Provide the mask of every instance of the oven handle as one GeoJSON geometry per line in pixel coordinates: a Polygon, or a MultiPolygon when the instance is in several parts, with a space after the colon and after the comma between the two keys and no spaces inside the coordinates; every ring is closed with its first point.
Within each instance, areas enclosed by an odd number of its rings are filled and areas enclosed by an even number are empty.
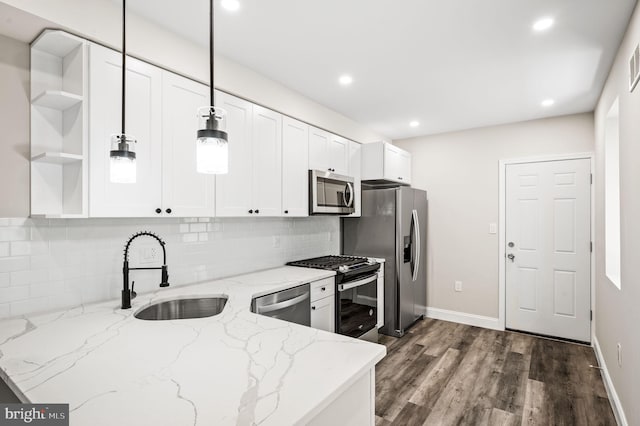
{"type": "Polygon", "coordinates": [[[369,277],[359,280],[338,285],[338,291],[344,291],[353,288],[371,283],[377,281],[377,274],[376,274],[369,277]]]}
{"type": "Polygon", "coordinates": [[[309,298],[309,292],[307,292],[302,295],[277,303],[271,305],[263,306],[256,306],[256,314],[261,314],[270,312],[290,307],[299,303],[309,298]]]}

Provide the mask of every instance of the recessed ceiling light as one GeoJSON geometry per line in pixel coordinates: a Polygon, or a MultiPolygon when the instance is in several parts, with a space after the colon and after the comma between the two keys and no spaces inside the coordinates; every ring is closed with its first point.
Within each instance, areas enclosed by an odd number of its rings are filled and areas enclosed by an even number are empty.
{"type": "Polygon", "coordinates": [[[419,126],[420,124],[419,122],[414,120],[409,123],[410,127],[414,127],[414,128],[419,126]]]}
{"type": "Polygon", "coordinates": [[[221,0],[221,6],[225,9],[229,11],[235,12],[236,11],[240,8],[240,4],[238,0],[221,0]]]}
{"type": "Polygon", "coordinates": [[[348,86],[349,85],[353,82],[353,78],[351,76],[347,75],[342,75],[339,79],[339,83],[344,86],[348,86]]]}
{"type": "Polygon", "coordinates": [[[544,107],[549,107],[553,105],[554,105],[555,101],[552,99],[547,99],[543,101],[542,100],[541,105],[544,107]]]}
{"type": "Polygon", "coordinates": [[[534,31],[540,32],[545,31],[549,29],[553,26],[554,22],[553,18],[547,17],[545,18],[540,19],[534,23],[532,27],[534,31]]]}

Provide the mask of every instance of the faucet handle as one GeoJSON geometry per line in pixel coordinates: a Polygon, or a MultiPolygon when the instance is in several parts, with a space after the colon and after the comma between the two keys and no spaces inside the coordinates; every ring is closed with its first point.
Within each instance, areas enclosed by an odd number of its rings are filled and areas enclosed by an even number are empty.
{"type": "Polygon", "coordinates": [[[162,287],[167,287],[170,285],[168,281],[169,276],[168,273],[167,265],[163,265],[161,269],[161,282],[159,286],[162,287]]]}
{"type": "Polygon", "coordinates": [[[131,288],[131,299],[135,298],[137,295],[138,294],[134,291],[135,281],[132,281],[131,288]]]}

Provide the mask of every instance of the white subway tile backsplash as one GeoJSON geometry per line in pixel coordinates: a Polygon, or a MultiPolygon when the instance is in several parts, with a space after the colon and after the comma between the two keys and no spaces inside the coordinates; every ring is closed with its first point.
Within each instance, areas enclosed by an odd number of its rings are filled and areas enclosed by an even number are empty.
{"type": "Polygon", "coordinates": [[[190,232],[197,232],[197,233],[201,232],[205,232],[207,231],[207,227],[206,224],[202,223],[197,223],[199,224],[191,224],[190,227],[190,232]]]}
{"type": "Polygon", "coordinates": [[[11,256],[21,256],[30,255],[31,253],[31,242],[29,241],[18,241],[10,243],[11,249],[11,256]]]}
{"type": "MultiPolygon", "coordinates": [[[[171,286],[228,276],[283,265],[286,261],[339,252],[339,219],[331,217],[315,217],[305,219],[267,218],[108,219],[47,220],[37,219],[0,219],[0,318],[71,307],[118,297],[122,286],[122,259],[125,241],[135,232],[145,230],[155,232],[165,240],[171,286]],[[278,237],[280,246],[274,247],[274,235],[278,237]]],[[[131,277],[136,283],[136,289],[141,292],[158,289],[159,271],[133,271],[131,277]]],[[[131,247],[135,250],[135,245],[154,247],[154,243],[140,238],[131,247]]]]}
{"type": "Polygon", "coordinates": [[[20,300],[24,300],[29,298],[29,288],[25,286],[21,287],[15,287],[12,286],[8,287],[0,288],[0,301],[5,302],[11,302],[20,300]]]}

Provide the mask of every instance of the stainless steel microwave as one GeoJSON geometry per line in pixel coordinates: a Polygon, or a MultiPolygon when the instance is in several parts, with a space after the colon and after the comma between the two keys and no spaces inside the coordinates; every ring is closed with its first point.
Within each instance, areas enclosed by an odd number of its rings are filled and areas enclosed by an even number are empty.
{"type": "Polygon", "coordinates": [[[313,215],[316,214],[331,214],[344,215],[353,213],[355,210],[354,204],[355,200],[354,185],[354,178],[324,171],[314,170],[309,170],[309,181],[310,189],[309,200],[310,206],[309,213],[313,215]]]}

